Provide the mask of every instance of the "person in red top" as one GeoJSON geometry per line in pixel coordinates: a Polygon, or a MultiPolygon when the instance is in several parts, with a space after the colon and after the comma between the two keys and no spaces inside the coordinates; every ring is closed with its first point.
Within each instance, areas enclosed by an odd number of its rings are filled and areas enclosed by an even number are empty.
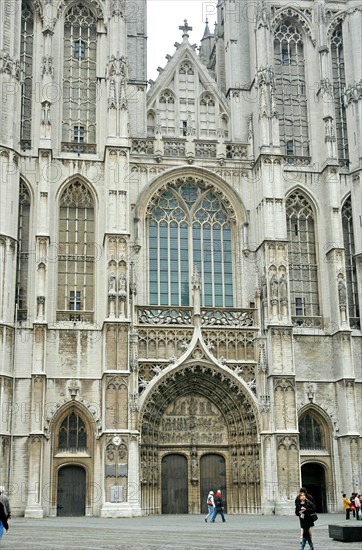
{"type": "Polygon", "coordinates": [[[221,497],[221,490],[219,490],[215,493],[214,504],[215,502],[215,507],[211,522],[215,522],[215,517],[216,519],[217,514],[220,514],[222,518],[222,521],[225,522],[224,511],[223,513],[224,508],[224,504],[221,497]]]}

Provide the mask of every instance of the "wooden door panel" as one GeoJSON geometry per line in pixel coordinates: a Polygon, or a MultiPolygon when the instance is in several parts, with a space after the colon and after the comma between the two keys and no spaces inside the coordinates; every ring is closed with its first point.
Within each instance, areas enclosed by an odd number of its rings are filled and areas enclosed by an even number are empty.
{"type": "Polygon", "coordinates": [[[188,481],[187,460],[185,456],[177,454],[171,454],[165,456],[162,461],[162,514],[188,514],[188,481]]]}
{"type": "Polygon", "coordinates": [[[223,456],[216,454],[206,454],[201,457],[200,464],[200,493],[201,513],[207,513],[207,496],[210,490],[214,490],[214,494],[219,488],[222,492],[222,497],[225,504],[225,512],[226,510],[226,475],[225,460],[223,456]]]}
{"type": "Polygon", "coordinates": [[[57,516],[85,516],[85,511],[86,478],[86,474],[84,468],[77,466],[65,466],[59,470],[58,475],[57,508],[57,516]]]}

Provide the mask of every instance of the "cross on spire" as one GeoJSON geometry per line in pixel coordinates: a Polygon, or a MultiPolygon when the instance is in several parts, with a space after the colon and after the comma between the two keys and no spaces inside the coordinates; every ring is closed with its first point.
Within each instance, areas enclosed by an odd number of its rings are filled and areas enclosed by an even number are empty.
{"type": "Polygon", "coordinates": [[[189,36],[188,31],[192,31],[194,29],[188,25],[187,19],[184,20],[184,24],[183,26],[179,26],[179,30],[182,30],[183,32],[183,38],[189,36]]]}

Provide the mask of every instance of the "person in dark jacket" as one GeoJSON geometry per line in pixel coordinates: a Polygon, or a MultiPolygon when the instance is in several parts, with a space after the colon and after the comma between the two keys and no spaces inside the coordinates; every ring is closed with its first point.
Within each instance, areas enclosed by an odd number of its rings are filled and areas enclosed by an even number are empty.
{"type": "Polygon", "coordinates": [[[306,494],[302,492],[298,494],[295,510],[295,514],[299,517],[300,521],[300,525],[302,530],[302,537],[300,543],[300,550],[304,550],[307,541],[309,545],[309,550],[314,550],[311,534],[310,528],[314,526],[314,523],[309,515],[314,512],[314,506],[312,502],[306,498],[306,494]]]}
{"type": "Polygon", "coordinates": [[[217,514],[220,514],[222,518],[222,521],[225,522],[224,511],[223,513],[224,508],[224,504],[221,497],[221,490],[218,490],[215,494],[214,502],[215,506],[214,511],[211,522],[215,522],[215,517],[216,519],[217,514]]]}
{"type": "Polygon", "coordinates": [[[6,514],[4,506],[2,502],[0,502],[0,544],[3,534],[4,527],[7,532],[9,528],[7,520],[7,514],[6,514]]]}

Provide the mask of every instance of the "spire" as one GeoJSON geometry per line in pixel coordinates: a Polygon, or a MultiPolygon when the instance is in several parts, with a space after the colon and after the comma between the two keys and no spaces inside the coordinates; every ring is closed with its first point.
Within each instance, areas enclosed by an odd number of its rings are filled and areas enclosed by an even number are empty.
{"type": "Polygon", "coordinates": [[[184,24],[183,26],[179,26],[179,30],[181,30],[183,31],[183,35],[182,36],[184,40],[184,41],[188,39],[189,36],[188,31],[192,31],[193,29],[193,28],[189,26],[186,19],[184,20],[184,24]]]}
{"type": "Polygon", "coordinates": [[[210,37],[211,35],[212,37],[208,24],[208,19],[206,19],[204,34],[202,39],[205,39],[210,37]]]}

